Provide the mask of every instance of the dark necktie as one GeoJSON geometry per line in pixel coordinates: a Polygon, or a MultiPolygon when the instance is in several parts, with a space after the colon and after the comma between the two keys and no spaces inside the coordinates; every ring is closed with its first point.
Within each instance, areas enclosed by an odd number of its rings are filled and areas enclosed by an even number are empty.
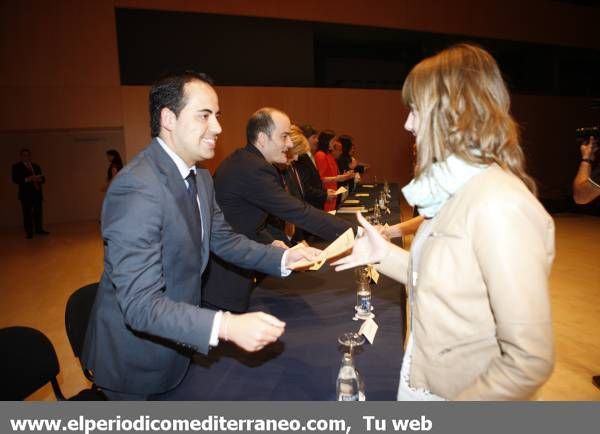
{"type": "Polygon", "coordinates": [[[193,208],[198,222],[200,222],[200,213],[198,205],[198,194],[196,182],[196,176],[194,171],[190,170],[189,175],[185,178],[188,184],[187,191],[191,201],[191,204],[193,208]]]}
{"type": "Polygon", "coordinates": [[[297,170],[294,163],[292,163],[289,168],[289,169],[295,177],[298,186],[299,188],[303,199],[304,197],[304,191],[301,179],[300,178],[297,170]]]}
{"type": "MultiPolygon", "coordinates": [[[[295,233],[295,224],[292,223],[287,221],[284,221],[284,232],[287,237],[291,240],[295,233]]],[[[289,188],[286,182],[285,175],[285,171],[283,174],[282,172],[278,170],[278,172],[280,176],[282,184],[286,192],[291,195],[290,192],[289,188]]]]}

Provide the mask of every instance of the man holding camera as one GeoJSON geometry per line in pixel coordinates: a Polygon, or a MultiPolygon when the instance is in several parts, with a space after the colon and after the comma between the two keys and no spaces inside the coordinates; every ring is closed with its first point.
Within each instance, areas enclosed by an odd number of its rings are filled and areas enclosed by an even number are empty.
{"type": "Polygon", "coordinates": [[[600,164],[593,169],[593,165],[597,146],[597,138],[591,136],[588,141],[582,144],[580,148],[582,157],[578,172],[573,182],[573,195],[574,201],[578,204],[585,204],[589,203],[600,196],[600,164]]]}
{"type": "MultiPolygon", "coordinates": [[[[582,144],[580,148],[582,157],[578,172],[573,183],[573,195],[574,201],[578,204],[586,204],[591,202],[595,199],[600,196],[600,165],[596,165],[595,169],[592,169],[597,148],[597,139],[592,135],[588,141],[582,144]]],[[[593,383],[600,389],[600,374],[592,377],[593,383]]]]}

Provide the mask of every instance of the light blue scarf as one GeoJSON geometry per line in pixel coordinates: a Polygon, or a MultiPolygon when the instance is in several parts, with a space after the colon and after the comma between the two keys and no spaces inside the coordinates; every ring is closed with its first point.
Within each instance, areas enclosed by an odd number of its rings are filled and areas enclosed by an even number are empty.
{"type": "Polygon", "coordinates": [[[466,162],[451,154],[445,161],[433,164],[429,173],[413,180],[401,190],[409,204],[418,208],[419,214],[429,218],[434,217],[450,197],[471,178],[486,169],[489,165],[474,165],[466,162]]]}

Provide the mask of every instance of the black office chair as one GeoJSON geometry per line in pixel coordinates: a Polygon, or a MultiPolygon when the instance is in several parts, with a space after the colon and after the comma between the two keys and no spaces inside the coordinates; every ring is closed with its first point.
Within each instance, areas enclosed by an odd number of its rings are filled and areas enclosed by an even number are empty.
{"type": "MultiPolygon", "coordinates": [[[[60,372],[60,368],[56,352],[50,340],[41,331],[28,327],[17,326],[0,329],[0,400],[23,400],[36,391],[50,382],[56,399],[60,401],[66,399],[60,387],[56,378],[60,372]]],[[[67,400],[86,401],[107,400],[106,396],[96,387],[81,391],[76,395],[67,400]]]]}
{"type": "Polygon", "coordinates": [[[0,329],[0,374],[2,381],[0,388],[1,400],[22,400],[50,382],[57,400],[65,399],[56,378],[60,371],[59,364],[55,350],[49,339],[41,332],[33,328],[16,326],[0,329]]]}
{"type": "MultiPolygon", "coordinates": [[[[65,325],[68,338],[75,357],[77,357],[81,364],[81,355],[84,341],[91,312],[96,295],[98,282],[81,287],[76,290],[68,299],[65,312],[65,325]]],[[[90,382],[94,382],[93,374],[82,366],[82,369],[85,376],[90,382]]]]}
{"type": "Polygon", "coordinates": [[[93,373],[85,368],[81,362],[81,356],[85,337],[98,286],[98,282],[96,282],[82,287],[76,290],[69,298],[66,305],[65,314],[65,325],[67,336],[74,354],[79,361],[84,375],[92,384],[91,388],[82,391],[71,399],[76,400],[92,401],[95,400],[107,400],[107,398],[94,382],[93,373]]]}

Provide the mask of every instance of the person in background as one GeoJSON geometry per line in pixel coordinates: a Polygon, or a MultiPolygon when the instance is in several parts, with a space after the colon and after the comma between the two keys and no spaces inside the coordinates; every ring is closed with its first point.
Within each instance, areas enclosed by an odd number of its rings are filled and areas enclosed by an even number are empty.
{"type": "Polygon", "coordinates": [[[106,150],[106,154],[109,164],[107,171],[107,177],[106,184],[101,191],[106,191],[112,180],[123,167],[123,163],[119,152],[114,149],[106,150]]]}
{"type": "MultiPolygon", "coordinates": [[[[309,145],[309,151],[303,154],[299,155],[296,167],[298,171],[304,191],[304,198],[306,202],[318,209],[323,209],[326,200],[331,199],[336,200],[335,190],[325,189],[322,182],[315,162],[314,155],[317,151],[318,137],[318,131],[309,125],[304,125],[300,128],[309,145]]],[[[297,133],[292,128],[290,137],[293,142],[301,140],[297,133]]]]}
{"type": "Polygon", "coordinates": [[[577,174],[573,182],[573,195],[574,201],[578,204],[586,204],[591,202],[600,196],[600,164],[594,164],[595,160],[595,154],[598,148],[598,139],[592,136],[589,140],[581,145],[580,150],[582,156],[577,174]]]}
{"type": "MultiPolygon", "coordinates": [[[[595,154],[598,148],[597,143],[597,138],[593,136],[580,146],[581,156],[581,160],[577,174],[573,182],[573,195],[574,201],[578,204],[587,204],[597,199],[600,195],[600,164],[594,164],[595,160],[595,154]]],[[[600,388],[600,375],[592,376],[592,381],[595,386],[600,388]]]]}
{"type": "Polygon", "coordinates": [[[349,171],[354,171],[355,176],[348,180],[340,183],[341,186],[345,186],[349,192],[353,191],[357,182],[360,180],[360,174],[364,173],[366,169],[365,165],[359,163],[355,157],[355,153],[356,147],[352,137],[348,135],[339,135],[338,140],[342,147],[341,154],[336,160],[338,165],[339,171],[342,173],[346,173],[349,171]]]}
{"type": "Polygon", "coordinates": [[[553,371],[554,351],[548,280],[555,252],[553,220],[535,197],[536,186],[524,169],[524,156],[519,143],[518,127],[509,112],[510,98],[499,68],[490,54],[474,45],[460,44],[424,60],[412,69],[403,85],[402,96],[410,111],[405,128],[416,136],[417,156],[414,179],[402,190],[407,202],[418,207],[423,219],[409,252],[390,243],[359,214],[358,218],[367,234],[356,239],[352,254],[333,264],[340,270],[368,263],[376,263],[380,272],[406,284],[411,302],[411,327],[401,369],[398,396],[399,400],[515,400],[531,398],[553,371]]]}
{"type": "Polygon", "coordinates": [[[111,149],[106,152],[107,158],[109,162],[109,166],[107,172],[107,180],[110,184],[110,182],[123,167],[122,159],[119,152],[115,149],[111,149]]]}
{"type": "MultiPolygon", "coordinates": [[[[336,191],[338,187],[338,182],[343,182],[349,180],[354,176],[354,172],[350,170],[345,173],[340,174],[334,154],[341,155],[341,145],[336,139],[334,131],[326,130],[319,133],[318,144],[318,149],[314,156],[316,165],[324,188],[328,190],[336,191]]],[[[323,209],[328,212],[336,209],[337,202],[337,197],[329,198],[324,203],[323,209]]]]}
{"type": "Polygon", "coordinates": [[[27,240],[33,238],[34,233],[40,235],[47,235],[50,233],[43,228],[43,193],[42,186],[45,182],[45,178],[39,165],[32,162],[31,153],[30,149],[22,149],[20,152],[20,162],[16,163],[12,166],[12,179],[14,183],[18,185],[18,198],[21,203],[23,224],[27,240]]]}

